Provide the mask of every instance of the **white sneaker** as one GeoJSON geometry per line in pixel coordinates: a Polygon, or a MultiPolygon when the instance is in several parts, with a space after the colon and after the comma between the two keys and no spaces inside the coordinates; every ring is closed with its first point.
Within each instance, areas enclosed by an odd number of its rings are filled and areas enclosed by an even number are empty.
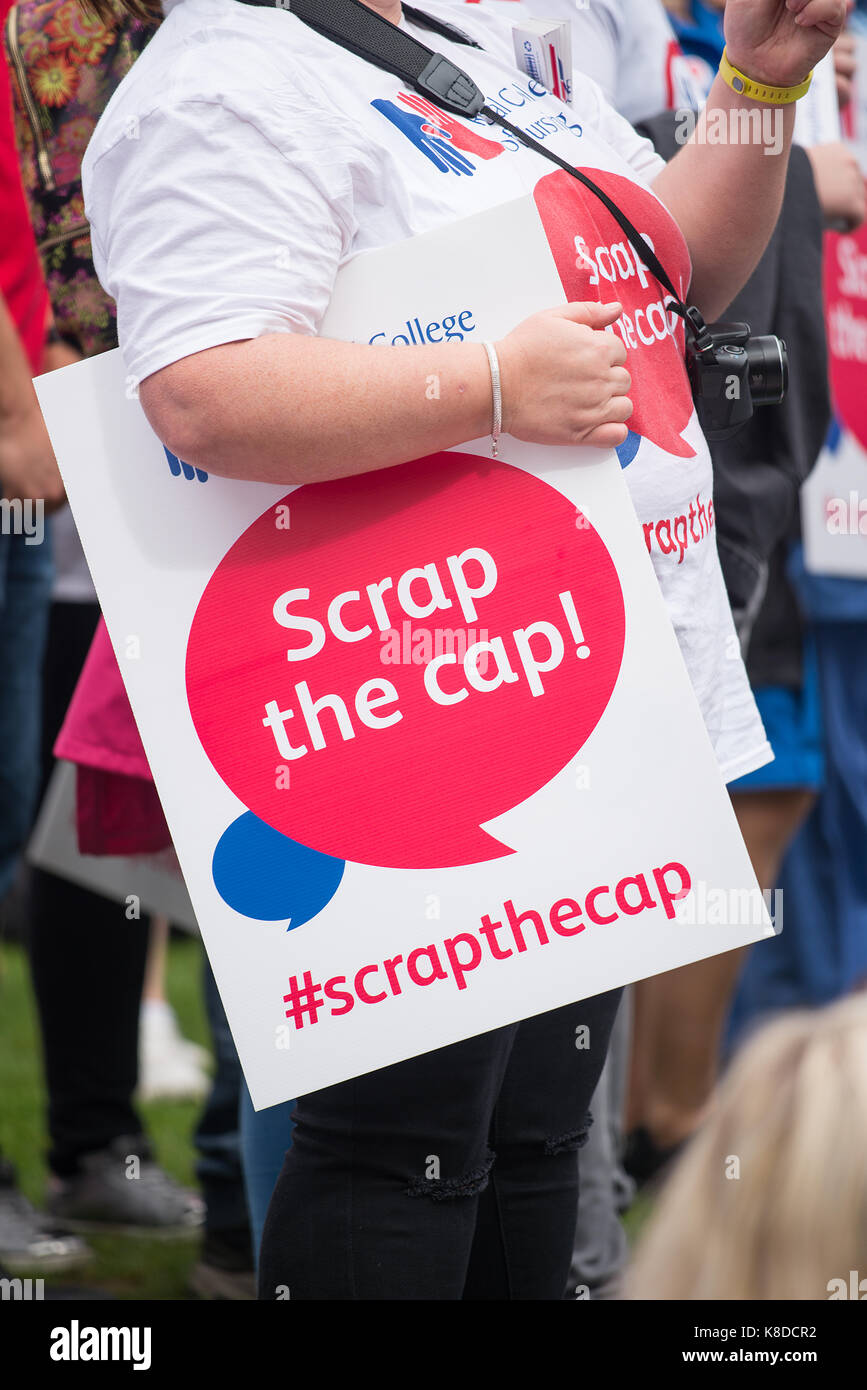
{"type": "Polygon", "coordinates": [[[168,1099],[203,1099],[210,1089],[211,1079],[205,1064],[211,1061],[211,1053],[182,1036],[173,1010],[166,1001],[149,1000],[142,1002],[139,1027],[139,1081],[137,1096],[139,1100],[168,1099]]]}

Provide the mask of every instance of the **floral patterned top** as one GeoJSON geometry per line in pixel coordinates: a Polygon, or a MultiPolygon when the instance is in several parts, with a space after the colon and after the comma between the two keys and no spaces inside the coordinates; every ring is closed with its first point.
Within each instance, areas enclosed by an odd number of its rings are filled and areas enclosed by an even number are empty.
{"type": "Polygon", "coordinates": [[[107,23],[85,10],[78,0],[20,0],[9,12],[5,32],[7,55],[14,79],[15,123],[23,179],[58,332],[88,357],[117,346],[115,306],[98,283],[93,267],[88,226],[84,213],[80,171],[83,153],[105,105],[154,32],[154,27],[119,14],[115,23],[107,23]]]}

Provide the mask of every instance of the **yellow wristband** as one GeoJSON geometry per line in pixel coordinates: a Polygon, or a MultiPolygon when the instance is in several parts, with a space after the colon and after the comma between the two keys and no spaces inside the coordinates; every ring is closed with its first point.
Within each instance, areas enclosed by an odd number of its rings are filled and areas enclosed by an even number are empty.
{"type": "Polygon", "coordinates": [[[793,104],[807,93],[812,83],[813,73],[809,74],[805,81],[795,87],[775,87],[753,81],[747,77],[733,66],[724,49],[719,71],[724,80],[736,94],[763,103],[779,106],[793,104]]]}

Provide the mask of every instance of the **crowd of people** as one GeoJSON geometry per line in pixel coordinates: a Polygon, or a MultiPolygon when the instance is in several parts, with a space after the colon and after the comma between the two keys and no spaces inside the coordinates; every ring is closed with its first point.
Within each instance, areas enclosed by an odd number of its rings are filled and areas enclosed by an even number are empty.
{"type": "MultiPolygon", "coordinates": [[[[528,79],[516,66],[512,25],[535,16],[569,25],[574,73],[567,120],[551,122],[553,153],[620,176],[626,215],[651,186],[666,214],[655,247],[707,321],[737,320],[789,344],[790,392],[734,433],[679,459],[629,427],[648,358],[610,331],[623,306],[582,302],[527,317],[487,351],[470,342],[383,349],[317,336],[340,267],[361,251],[387,246],[530,192],[551,169],[544,152],[512,140],[503,158],[461,170],[452,119],[406,114],[395,75],[339,45],[291,7],[210,0],[16,0],[7,10],[0,88],[0,474],[5,506],[0,542],[0,895],[23,922],[42,1045],[49,1178],[43,1207],[29,1204],[3,1151],[4,1098],[0,1095],[0,1266],[4,1274],[62,1274],[88,1259],[87,1231],[200,1241],[190,1294],[219,1299],[353,1299],[824,1299],[867,1262],[867,1182],[859,1142],[867,1107],[867,580],[810,573],[801,547],[800,489],[842,427],[831,393],[822,260],[828,232],[854,234],[866,220],[867,3],[832,0],[518,0],[365,0],[365,7],[466,69],[491,100],[528,79]],[[79,850],[93,856],[169,852],[169,836],[30,379],[119,346],[149,422],[172,455],[217,476],[293,485],[385,470],[491,433],[491,398],[501,392],[502,432],[531,443],[616,449],[645,538],[659,517],[712,498],[715,526],[678,554],[647,548],[759,884],[785,906],[773,937],[258,1111],[253,1108],[213,976],[203,957],[202,987],[214,1049],[211,1079],[165,1003],[166,923],[51,869],[22,865],[33,824],[61,760],[75,764],[79,850]],[[197,1192],[185,1190],[159,1164],[139,1113],[142,1093],[199,1097],[197,1192]],[[709,120],[747,108],[773,113],[758,139],[711,140],[709,120]],[[641,1193],[649,1216],[632,1251],[626,1215],[641,1193]],[[431,1183],[414,1178],[429,1153],[453,1176],[431,1183]],[[437,373],[438,399],[420,407],[416,383],[437,373]],[[594,1044],[576,1060],[575,1029],[585,1024],[594,1044]],[[45,515],[39,544],[22,521],[45,515]]],[[[664,404],[693,413],[687,371],[668,360],[664,404]]],[[[562,112],[562,101],[533,82],[533,114],[562,112]]],[[[501,113],[524,130],[530,117],[511,99],[501,113]]]]}

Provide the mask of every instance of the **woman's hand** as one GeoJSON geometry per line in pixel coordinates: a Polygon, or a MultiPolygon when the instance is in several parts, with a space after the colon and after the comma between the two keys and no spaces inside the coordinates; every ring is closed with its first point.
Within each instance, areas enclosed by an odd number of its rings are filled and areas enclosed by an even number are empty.
{"type": "Polygon", "coordinates": [[[725,38],[730,62],[750,79],[770,85],[787,87],[799,85],[831,48],[843,31],[847,16],[847,0],[728,0],[725,11],[725,38]]]}
{"type": "Polygon", "coordinates": [[[44,345],[41,370],[43,374],[56,370],[83,360],[83,355],[81,351],[63,339],[49,341],[44,345]]]}
{"type": "Polygon", "coordinates": [[[861,226],[867,215],[867,193],[859,162],[851,149],[843,143],[837,142],[810,147],[806,151],[812,164],[817,193],[827,222],[830,226],[850,232],[861,226]]]}
{"type": "Polygon", "coordinates": [[[629,396],[631,377],[624,365],[628,357],[622,339],[604,329],[614,324],[622,312],[621,304],[573,303],[528,317],[497,344],[502,380],[503,408],[503,431],[529,443],[562,445],[590,445],[611,449],[625,442],[628,433],[626,422],[634,412],[629,396]]]}
{"type": "Polygon", "coordinates": [[[38,501],[43,502],[46,512],[51,513],[63,505],[65,498],[63,485],[49,437],[33,389],[28,383],[29,393],[14,416],[4,418],[0,425],[0,492],[5,498],[38,501]]]}
{"type": "MultiPolygon", "coordinates": [[[[653,188],[675,217],[689,247],[694,272],[689,297],[709,322],[722,315],[756,268],[776,225],[782,206],[796,112],[794,103],[772,109],[735,92],[719,74],[714,82],[694,136],[655,178],[653,188]],[[744,130],[744,115],[761,114],[761,137],[734,135],[725,143],[708,142],[709,118],[720,118],[730,130],[744,130]],[[765,119],[773,114],[774,147],[766,143],[765,119]],[[737,215],[720,217],[720,209],[734,209],[737,215]]],[[[729,61],[752,80],[773,86],[798,87],[842,33],[847,14],[847,0],[726,0],[725,29],[729,61]]]]}

